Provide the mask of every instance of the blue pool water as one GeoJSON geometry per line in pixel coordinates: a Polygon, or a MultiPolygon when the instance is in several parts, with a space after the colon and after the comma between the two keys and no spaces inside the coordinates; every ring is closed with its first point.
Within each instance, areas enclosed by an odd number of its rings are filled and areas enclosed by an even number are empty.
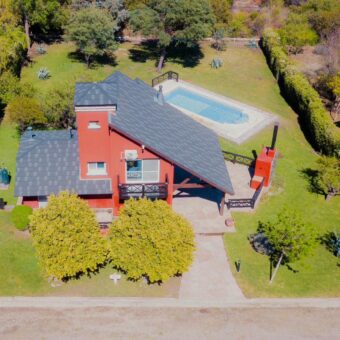
{"type": "Polygon", "coordinates": [[[248,120],[248,116],[240,110],[236,108],[207,97],[199,95],[199,94],[188,90],[181,87],[179,87],[174,90],[170,92],[165,95],[165,101],[171,104],[184,109],[195,113],[201,116],[217,122],[222,123],[237,124],[242,123],[248,120]]]}

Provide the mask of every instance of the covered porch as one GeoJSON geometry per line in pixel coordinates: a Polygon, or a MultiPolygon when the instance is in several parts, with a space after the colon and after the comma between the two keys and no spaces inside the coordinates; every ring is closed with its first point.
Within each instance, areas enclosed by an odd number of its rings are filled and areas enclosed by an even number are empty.
{"type": "MultiPolygon", "coordinates": [[[[252,175],[252,168],[247,166],[226,161],[229,174],[232,181],[235,194],[232,196],[227,194],[225,198],[220,191],[213,188],[195,189],[179,189],[174,192],[173,201],[173,209],[178,213],[189,220],[192,224],[196,234],[218,234],[228,232],[234,232],[235,228],[233,225],[229,226],[226,225],[226,220],[232,221],[232,216],[226,205],[229,198],[240,199],[254,196],[255,190],[249,187],[252,175]],[[218,212],[221,212],[221,201],[225,207],[222,215],[218,212]]],[[[242,211],[248,211],[252,209],[242,209],[242,211]]]]}

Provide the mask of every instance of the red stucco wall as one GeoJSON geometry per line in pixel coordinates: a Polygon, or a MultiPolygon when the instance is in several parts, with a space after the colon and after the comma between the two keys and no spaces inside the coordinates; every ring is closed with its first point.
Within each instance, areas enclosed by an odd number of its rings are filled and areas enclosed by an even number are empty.
{"type": "Polygon", "coordinates": [[[112,182],[113,200],[95,197],[87,199],[91,207],[106,208],[110,205],[114,208],[115,215],[117,214],[121,205],[119,201],[118,184],[118,176],[121,183],[125,183],[126,170],[123,155],[125,150],[137,150],[138,154],[138,159],[160,159],[160,182],[165,182],[167,174],[169,185],[169,193],[167,201],[171,206],[172,202],[173,183],[174,173],[174,166],[169,162],[147,149],[143,150],[142,146],[117,131],[110,129],[108,125],[108,112],[77,112],[77,120],[80,158],[81,178],[86,179],[111,178],[112,182]],[[106,162],[107,176],[87,176],[87,162],[106,162]],[[97,121],[101,124],[101,129],[88,129],[88,123],[91,121],[97,121]]]}
{"type": "Polygon", "coordinates": [[[38,198],[36,197],[23,197],[22,205],[25,205],[30,207],[34,209],[34,208],[38,208],[39,207],[38,198]]]}
{"type": "Polygon", "coordinates": [[[113,200],[112,195],[87,195],[85,196],[79,196],[83,199],[86,200],[90,207],[93,208],[113,208],[113,200]]]}

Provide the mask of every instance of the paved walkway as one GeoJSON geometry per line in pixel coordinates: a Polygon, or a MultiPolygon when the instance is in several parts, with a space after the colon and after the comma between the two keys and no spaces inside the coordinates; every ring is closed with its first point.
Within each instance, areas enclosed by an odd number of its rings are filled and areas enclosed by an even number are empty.
{"type": "Polygon", "coordinates": [[[244,298],[241,290],[238,286],[231,272],[227,259],[224,247],[222,236],[208,236],[196,235],[196,239],[197,249],[194,262],[189,272],[184,274],[181,281],[179,296],[180,299],[229,300],[239,300],[244,298]]]}
{"type": "Polygon", "coordinates": [[[242,292],[238,286],[231,272],[224,247],[223,236],[224,232],[234,232],[235,228],[226,227],[225,222],[225,218],[231,218],[230,212],[225,208],[224,216],[219,216],[218,203],[220,200],[215,190],[205,190],[202,197],[190,197],[187,192],[174,199],[173,206],[174,210],[186,218],[192,223],[194,231],[196,235],[196,243],[197,249],[195,255],[194,261],[188,273],[183,274],[179,295],[179,299],[185,299],[226,300],[244,299],[242,292]]]}
{"type": "Polygon", "coordinates": [[[227,208],[225,207],[223,216],[220,216],[219,211],[220,194],[213,190],[206,189],[202,190],[198,189],[193,189],[197,191],[182,192],[179,196],[175,196],[173,202],[173,209],[178,213],[190,221],[196,234],[220,234],[228,232],[235,232],[235,228],[226,227],[225,222],[225,218],[231,218],[231,215],[227,208]],[[194,193],[197,193],[199,191],[202,196],[190,196],[194,193]]]}

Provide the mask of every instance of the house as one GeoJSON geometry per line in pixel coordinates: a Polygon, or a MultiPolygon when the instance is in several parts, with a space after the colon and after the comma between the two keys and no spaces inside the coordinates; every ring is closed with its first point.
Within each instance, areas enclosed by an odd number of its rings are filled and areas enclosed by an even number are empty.
{"type": "Polygon", "coordinates": [[[54,131],[26,131],[22,136],[18,155],[15,194],[23,204],[34,208],[46,206],[48,195],[65,190],[73,191],[88,202],[92,208],[111,208],[116,215],[120,206],[131,197],[144,197],[164,199],[171,205],[174,191],[180,189],[213,187],[222,193],[221,210],[223,210],[225,194],[233,195],[233,189],[217,137],[213,132],[163,101],[162,94],[138,79],[132,80],[118,71],[101,82],[76,84],[74,102],[76,115],[77,129],[54,131]],[[177,180],[179,173],[186,174],[183,179],[177,180]]]}

